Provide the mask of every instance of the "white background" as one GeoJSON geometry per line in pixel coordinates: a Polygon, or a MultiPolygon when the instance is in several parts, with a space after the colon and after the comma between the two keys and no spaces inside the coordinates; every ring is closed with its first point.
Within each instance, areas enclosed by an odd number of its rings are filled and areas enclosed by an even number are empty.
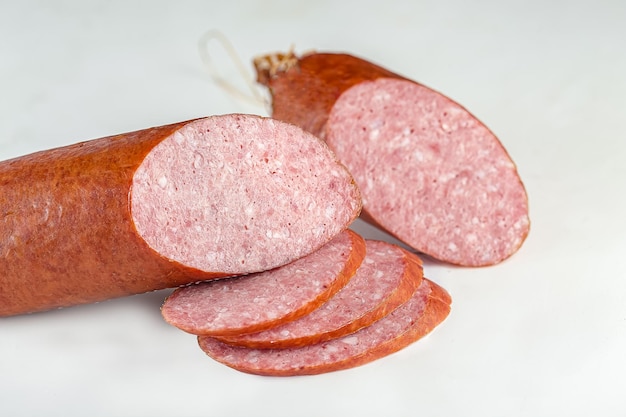
{"type": "MultiPolygon", "coordinates": [[[[166,291],[35,315],[0,319],[0,415],[5,416],[403,416],[622,416],[626,414],[626,218],[626,1],[566,1],[308,1],[0,1],[0,159],[93,138],[209,115],[236,112],[268,113],[265,108],[238,101],[211,81],[198,55],[196,42],[207,29],[218,29],[229,37],[247,67],[254,55],[290,49],[351,52],[441,91],[469,108],[499,136],[517,164],[530,196],[532,229],[527,242],[513,258],[495,267],[472,269],[426,263],[426,274],[449,290],[454,300],[451,316],[427,338],[394,355],[356,369],[312,377],[272,378],[245,375],[213,362],[198,349],[194,337],[164,324],[158,311],[166,291]]],[[[216,43],[212,43],[216,64],[235,84],[245,85],[216,43]]],[[[377,236],[371,229],[355,226],[369,236],[377,236]]]]}

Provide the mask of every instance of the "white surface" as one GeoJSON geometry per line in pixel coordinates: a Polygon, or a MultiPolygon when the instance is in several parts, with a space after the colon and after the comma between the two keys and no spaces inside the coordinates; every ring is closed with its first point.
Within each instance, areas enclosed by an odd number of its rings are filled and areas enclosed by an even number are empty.
{"type": "MultiPolygon", "coordinates": [[[[242,374],[213,362],[198,349],[194,338],[163,323],[158,310],[166,291],[37,315],[0,319],[0,416],[307,416],[334,415],[513,416],[614,416],[626,414],[623,379],[626,372],[626,141],[623,128],[626,117],[626,1],[450,1],[446,2],[216,1],[0,1],[0,159],[101,136],[213,114],[236,112],[266,113],[263,108],[241,104],[209,81],[196,51],[196,42],[206,29],[219,29],[231,39],[246,64],[256,54],[287,49],[345,51],[365,57],[428,85],[460,101],[497,133],[517,164],[530,196],[532,231],[523,248],[510,260],[493,268],[469,269],[426,264],[426,274],[449,290],[454,301],[450,318],[427,338],[394,355],[361,368],[314,377],[266,378],[242,374]]],[[[233,82],[241,77],[232,71],[233,82]]]]}

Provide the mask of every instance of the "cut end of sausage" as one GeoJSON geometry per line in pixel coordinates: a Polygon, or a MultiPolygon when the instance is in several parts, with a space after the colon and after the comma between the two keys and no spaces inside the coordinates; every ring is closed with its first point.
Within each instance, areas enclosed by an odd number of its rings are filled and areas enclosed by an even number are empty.
{"type": "Polygon", "coordinates": [[[529,231],[529,224],[527,195],[514,164],[497,138],[481,123],[460,105],[427,87],[402,79],[381,78],[356,84],[341,95],[331,110],[325,132],[325,140],[351,172],[362,192],[364,210],[378,225],[417,250],[443,261],[466,266],[481,266],[495,264],[509,257],[520,247],[529,231]]]}
{"type": "Polygon", "coordinates": [[[137,232],[153,250],[165,257],[189,267],[204,271],[235,275],[270,269],[288,263],[317,249],[348,226],[360,211],[360,195],[352,178],[323,142],[294,126],[267,118],[247,115],[225,115],[196,120],[185,125],[152,149],[135,172],[130,196],[132,216],[137,232]]]}

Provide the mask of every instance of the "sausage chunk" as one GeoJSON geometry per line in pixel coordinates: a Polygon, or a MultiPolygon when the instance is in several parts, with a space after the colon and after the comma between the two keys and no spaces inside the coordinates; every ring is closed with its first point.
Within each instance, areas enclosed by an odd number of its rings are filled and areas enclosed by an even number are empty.
{"type": "Polygon", "coordinates": [[[92,302],[215,278],[261,271],[284,265],[317,250],[350,225],[360,211],[360,194],[350,174],[322,141],[294,126],[270,119],[246,115],[224,115],[178,123],[94,140],[0,162],[0,317],[92,302]]]}

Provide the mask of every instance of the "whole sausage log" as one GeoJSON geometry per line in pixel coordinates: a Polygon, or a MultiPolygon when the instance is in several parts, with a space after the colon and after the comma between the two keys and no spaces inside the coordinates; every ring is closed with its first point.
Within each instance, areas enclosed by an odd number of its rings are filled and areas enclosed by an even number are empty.
{"type": "Polygon", "coordinates": [[[272,95],[272,117],[295,124],[325,140],[354,176],[363,196],[363,218],[391,234],[415,249],[443,261],[463,266],[485,266],[503,261],[519,249],[529,232],[528,199],[515,165],[500,142],[488,128],[459,104],[431,89],[369,62],[346,54],[312,53],[299,58],[292,54],[273,54],[255,59],[258,81],[268,87],[272,95]]]}
{"type": "Polygon", "coordinates": [[[173,124],[95,140],[33,154],[0,163],[0,317],[92,302],[210,279],[265,270],[288,263],[320,248],[350,224],[360,211],[360,194],[351,176],[322,141],[294,126],[265,118],[242,115],[224,115],[173,124]]]}

